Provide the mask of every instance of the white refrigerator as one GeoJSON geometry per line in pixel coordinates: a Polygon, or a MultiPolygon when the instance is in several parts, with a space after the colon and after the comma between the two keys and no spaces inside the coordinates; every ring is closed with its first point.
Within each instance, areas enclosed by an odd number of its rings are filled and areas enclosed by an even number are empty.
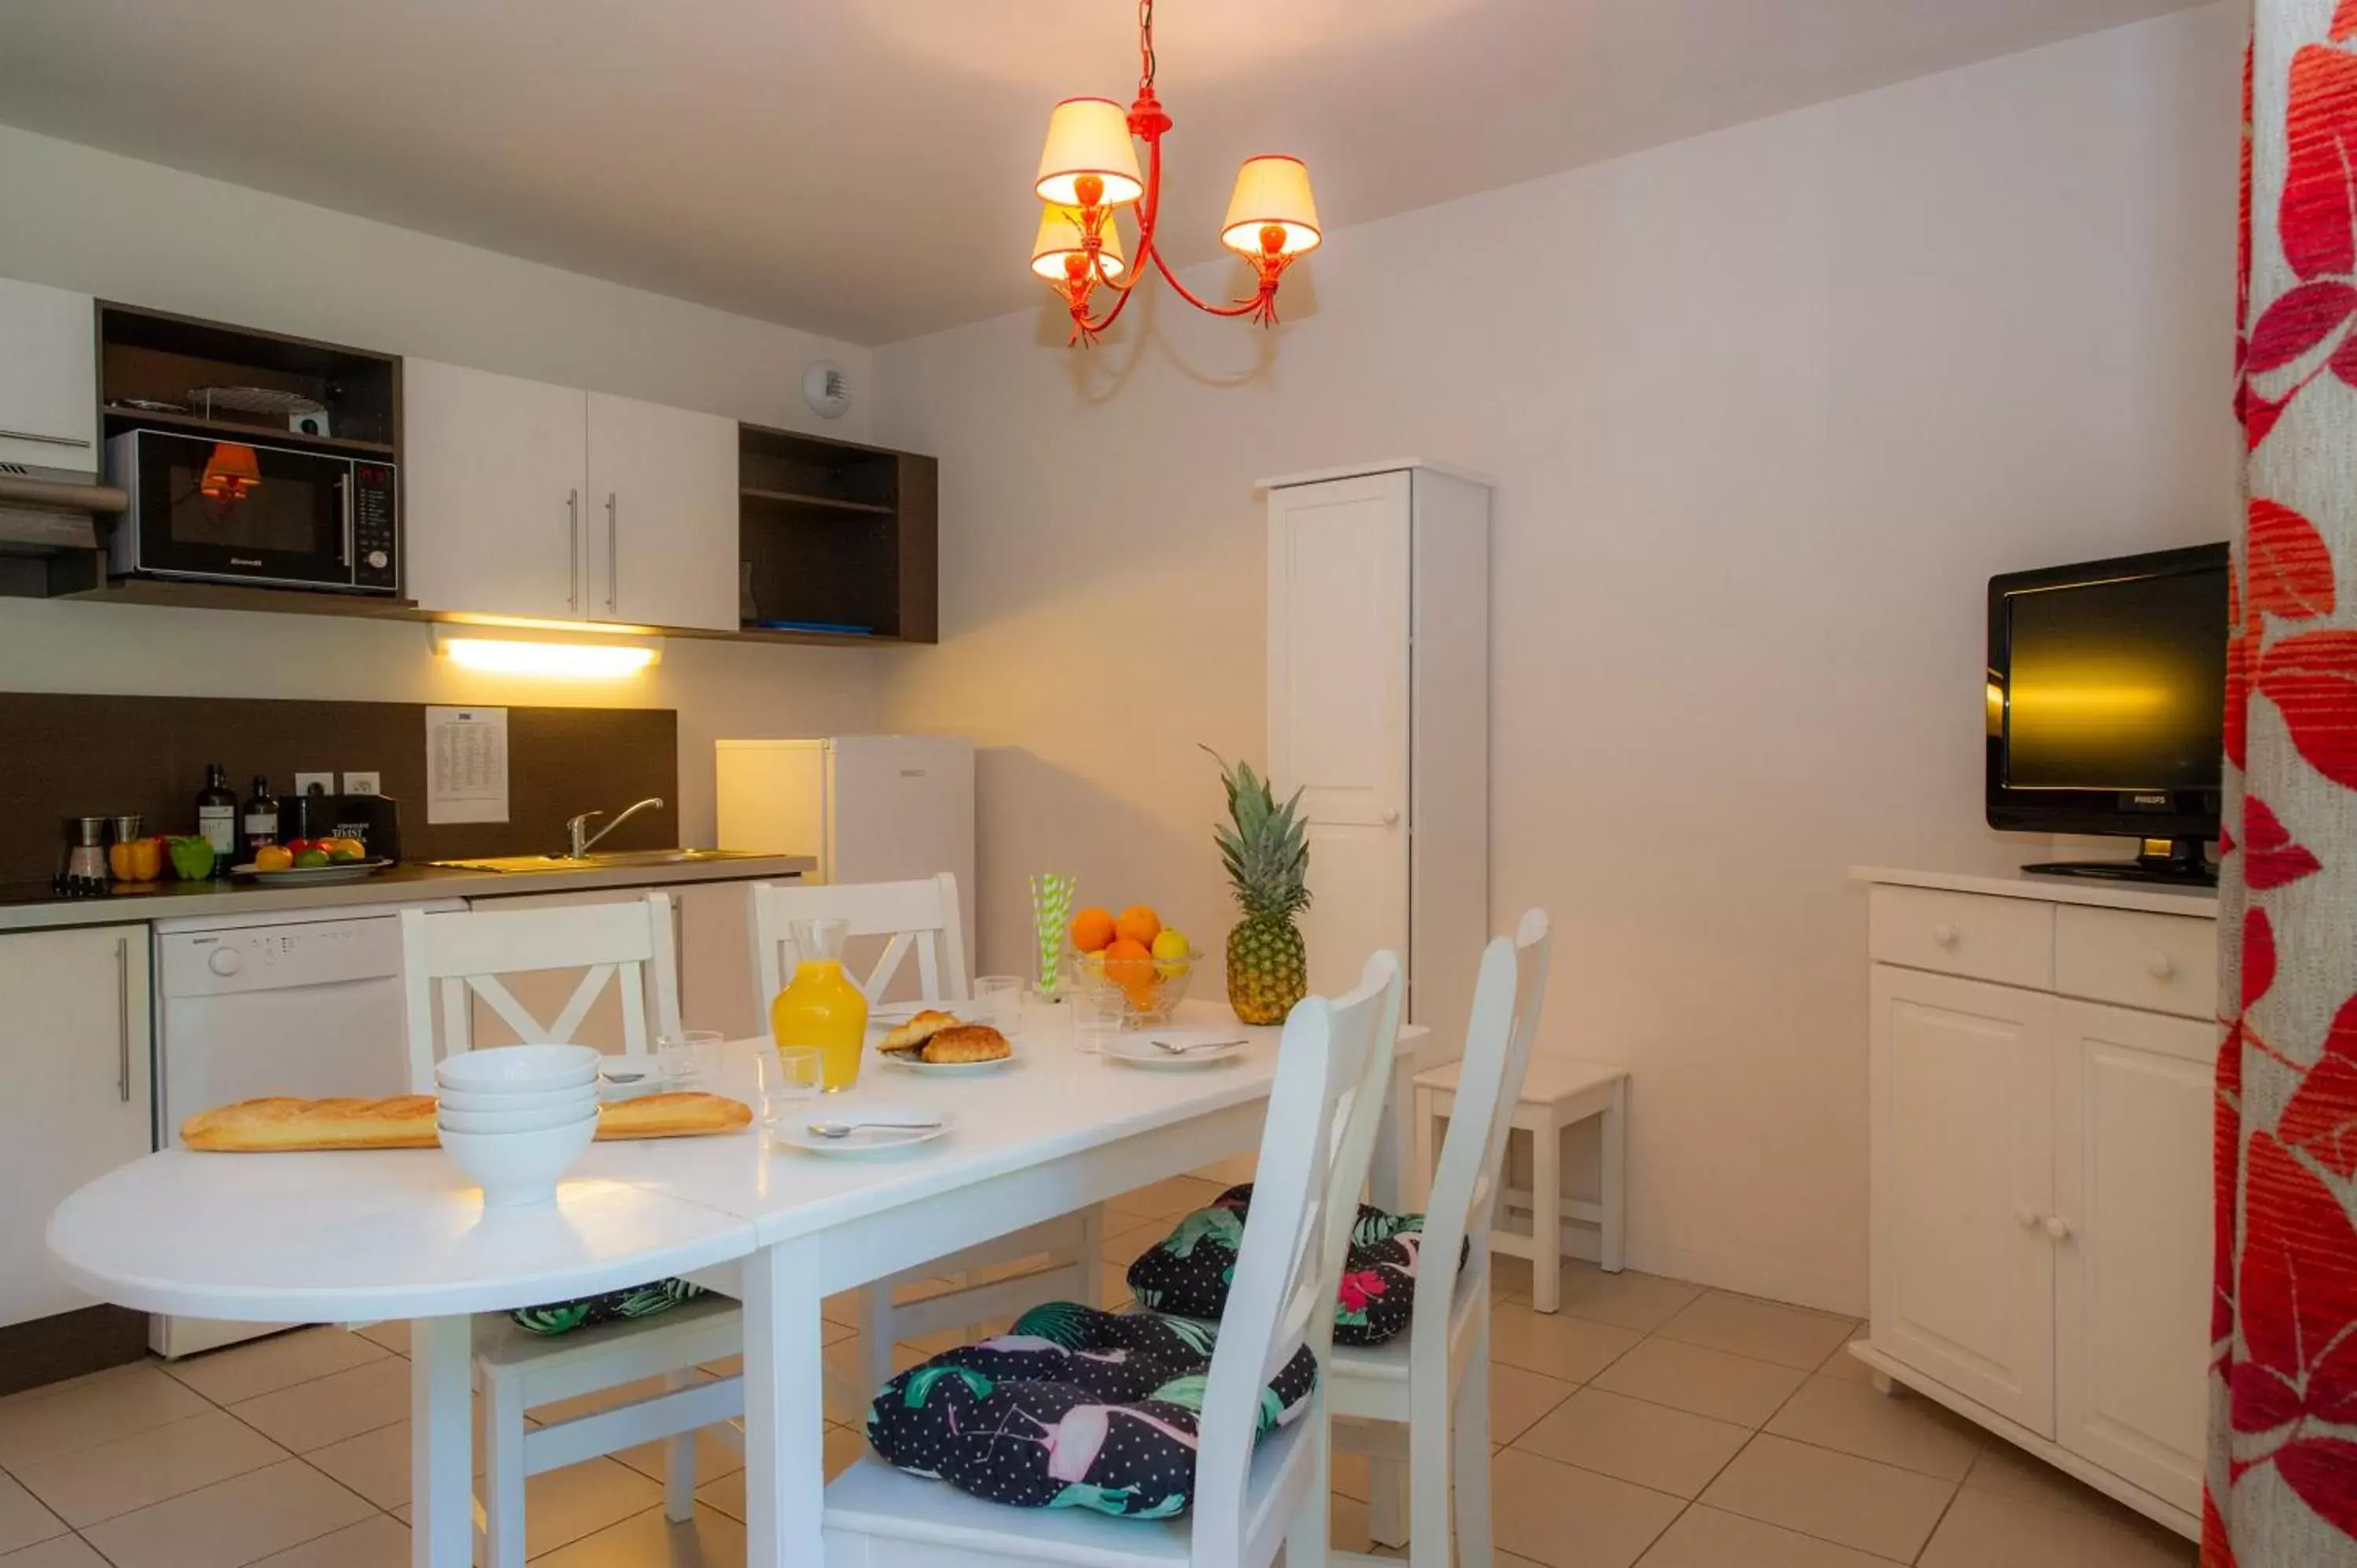
{"type": "MultiPolygon", "coordinates": [[[[716,742],[716,847],[812,856],[817,863],[813,882],[846,883],[912,879],[948,871],[957,878],[966,953],[974,950],[975,817],[973,744],[965,737],[930,736],[853,736],[808,739],[723,739],[716,742]]],[[[741,888],[730,899],[688,899],[683,905],[683,988],[698,1015],[688,1023],[745,1035],[767,1026],[754,998],[751,947],[741,888]]]]}

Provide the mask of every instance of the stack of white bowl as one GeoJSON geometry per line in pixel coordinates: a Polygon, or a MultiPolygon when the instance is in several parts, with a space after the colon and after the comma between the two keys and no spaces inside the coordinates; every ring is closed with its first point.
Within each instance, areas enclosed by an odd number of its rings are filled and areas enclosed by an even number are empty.
{"type": "Polygon", "coordinates": [[[583,1046],[538,1044],[487,1048],[447,1057],[436,1065],[438,1135],[442,1148],[456,1165],[482,1187],[487,1207],[553,1202],[558,1181],[587,1148],[597,1133],[601,1052],[583,1046]]]}

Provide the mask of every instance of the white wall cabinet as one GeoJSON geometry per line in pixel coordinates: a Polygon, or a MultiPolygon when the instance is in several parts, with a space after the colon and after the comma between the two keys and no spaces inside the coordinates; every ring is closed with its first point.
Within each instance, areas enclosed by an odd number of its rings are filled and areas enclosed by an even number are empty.
{"type": "Polygon", "coordinates": [[[2214,900],[2134,889],[2011,881],[1871,873],[1870,939],[1871,1365],[2184,1533],[2198,1534],[2204,1435],[2212,1234],[2212,1123],[2214,1091],[2214,900]]]}
{"type": "Polygon", "coordinates": [[[101,467],[96,387],[96,320],[92,296],[39,285],[0,279],[0,463],[79,474],[95,474],[101,467]]]}
{"type": "Polygon", "coordinates": [[[737,627],[737,424],[716,416],[414,359],[404,361],[405,580],[423,608],[726,630],[737,627]]]}
{"type": "Polygon", "coordinates": [[[1280,800],[1299,788],[1308,825],[1312,906],[1301,919],[1313,993],[1339,994],[1355,985],[1366,956],[1380,948],[1399,951],[1407,966],[1409,1018],[1436,1026],[1430,1062],[1457,1056],[1480,949],[1488,938],[1488,486],[1426,464],[1404,463],[1268,479],[1268,772],[1280,800]]]}
{"type": "Polygon", "coordinates": [[[0,1326],[24,1322],[93,1305],[58,1277],[48,1261],[43,1236],[54,1208],[81,1186],[149,1152],[152,1139],[149,940],[145,926],[117,926],[0,935],[0,997],[5,997],[5,1037],[9,1091],[0,1099],[0,1179],[8,1199],[0,1208],[0,1326]]]}

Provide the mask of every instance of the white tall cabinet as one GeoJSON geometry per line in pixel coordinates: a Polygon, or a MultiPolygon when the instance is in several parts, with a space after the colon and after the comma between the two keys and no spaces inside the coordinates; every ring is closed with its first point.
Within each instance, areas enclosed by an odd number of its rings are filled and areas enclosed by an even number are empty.
{"type": "Polygon", "coordinates": [[[1300,789],[1308,833],[1310,908],[1302,919],[1312,993],[1335,994],[1354,986],[1366,956],[1380,948],[1399,951],[1408,970],[1408,1017],[1436,1026],[1427,1061],[1457,1056],[1480,950],[1488,937],[1489,486],[1474,478],[1427,462],[1402,461],[1267,479],[1268,585],[1268,769],[1280,800],[1300,789]]]}
{"type": "Polygon", "coordinates": [[[0,278],[0,463],[65,477],[95,474],[101,466],[97,423],[95,307],[92,296],[39,285],[0,278]]]}
{"type": "Polygon", "coordinates": [[[2076,1477],[2189,1535],[2198,1534],[2204,1434],[2212,1210],[2211,1187],[2215,1050],[2215,898],[2120,885],[1867,871],[1870,965],[1870,1341],[1861,1356],[1878,1373],[1952,1407],[2076,1477]]]}
{"type": "Polygon", "coordinates": [[[725,630],[738,627],[737,425],[719,416],[411,358],[404,367],[405,582],[426,609],[725,630]]]}

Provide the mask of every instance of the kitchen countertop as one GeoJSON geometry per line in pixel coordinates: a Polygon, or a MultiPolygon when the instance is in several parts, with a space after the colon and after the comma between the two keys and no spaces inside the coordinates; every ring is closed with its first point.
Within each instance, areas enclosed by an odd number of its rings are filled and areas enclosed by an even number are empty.
{"type": "Polygon", "coordinates": [[[361,881],[305,887],[266,887],[245,881],[155,884],[147,890],[60,897],[48,884],[0,885],[0,932],[186,918],[258,915],[294,910],[682,885],[801,875],[816,868],[813,857],[780,854],[662,865],[507,873],[468,871],[409,862],[361,881]]]}

